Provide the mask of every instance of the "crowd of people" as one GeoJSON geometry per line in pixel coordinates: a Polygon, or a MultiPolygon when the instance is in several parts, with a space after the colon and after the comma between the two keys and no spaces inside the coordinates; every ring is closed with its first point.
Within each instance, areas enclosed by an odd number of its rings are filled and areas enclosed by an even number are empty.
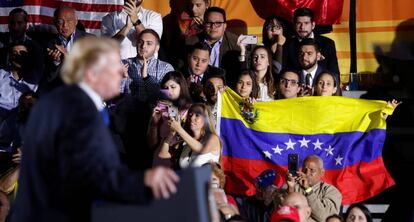
{"type": "MultiPolygon", "coordinates": [[[[9,212],[13,221],[90,221],[92,203],[101,199],[112,199],[143,204],[152,198],[167,198],[176,191],[177,176],[174,171],[186,168],[210,165],[213,172],[211,185],[218,194],[216,200],[222,221],[345,221],[340,214],[342,196],[339,190],[323,181],[324,163],[318,156],[306,156],[298,175],[286,174],[286,184],[277,188],[274,183],[275,174],[285,174],[270,169],[257,176],[255,183],[257,191],[255,196],[233,196],[231,190],[224,191],[225,175],[220,166],[222,149],[222,143],[216,131],[217,103],[218,93],[229,87],[250,103],[309,96],[341,96],[340,76],[334,41],[315,32],[314,13],[308,8],[297,8],[290,23],[272,15],[263,23],[262,44],[246,44],[245,39],[227,30],[226,10],[211,5],[210,0],[185,0],[185,10],[164,20],[158,12],[143,8],[141,0],[126,0],[122,10],[110,13],[103,17],[100,37],[87,33],[78,19],[74,8],[63,6],[56,9],[52,18],[57,33],[48,33],[28,30],[29,17],[26,11],[20,8],[13,9],[8,16],[9,33],[0,33],[0,169],[0,221],[4,221],[9,212]],[[291,24],[295,35],[287,36],[285,30],[291,24]]],[[[346,221],[373,221],[364,205],[351,205],[344,217],[346,221]]],[[[400,103],[394,100],[389,103],[395,107],[400,103]]]]}

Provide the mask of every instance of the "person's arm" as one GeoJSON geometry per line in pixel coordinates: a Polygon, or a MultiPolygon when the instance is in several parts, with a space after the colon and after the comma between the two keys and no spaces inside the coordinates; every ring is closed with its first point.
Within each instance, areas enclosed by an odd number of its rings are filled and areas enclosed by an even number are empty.
{"type": "Polygon", "coordinates": [[[275,39],[271,46],[272,58],[275,66],[277,66],[276,69],[280,71],[282,67],[283,57],[283,45],[285,44],[286,40],[286,39],[283,33],[283,29],[279,29],[276,36],[274,36],[275,39]]]}
{"type": "Polygon", "coordinates": [[[126,37],[133,26],[133,24],[129,16],[127,16],[126,20],[126,24],[114,35],[111,37],[117,40],[118,42],[122,42],[126,37]]]}
{"type": "Polygon", "coordinates": [[[174,119],[170,119],[169,122],[170,128],[178,133],[182,139],[186,142],[191,149],[192,150],[196,152],[200,152],[203,148],[203,144],[197,140],[195,139],[184,130],[179,122],[174,119]]]}
{"type": "Polygon", "coordinates": [[[310,192],[305,195],[312,210],[311,217],[317,221],[323,221],[329,216],[333,214],[338,214],[342,199],[342,195],[336,188],[331,185],[324,184],[324,185],[317,193],[313,191],[310,192]]]}
{"type": "Polygon", "coordinates": [[[296,182],[296,177],[295,177],[291,174],[288,172],[287,173],[286,184],[288,193],[290,193],[295,192],[295,188],[297,183],[296,182]]]}
{"type": "Polygon", "coordinates": [[[155,107],[153,111],[153,113],[149,122],[149,124],[147,132],[147,138],[148,147],[153,148],[155,148],[160,138],[159,139],[158,129],[159,123],[162,115],[160,110],[159,107],[155,107]]]}
{"type": "MultiPolygon", "coordinates": [[[[275,46],[275,50],[272,54],[272,61],[274,70],[278,73],[282,70],[283,58],[283,44],[276,43],[275,46]]],[[[273,50],[273,45],[272,47],[272,52],[273,50]]]]}

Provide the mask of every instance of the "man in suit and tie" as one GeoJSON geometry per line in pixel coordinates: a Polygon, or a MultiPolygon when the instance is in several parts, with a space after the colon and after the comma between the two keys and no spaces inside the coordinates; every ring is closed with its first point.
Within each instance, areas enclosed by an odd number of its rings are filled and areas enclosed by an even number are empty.
{"type": "Polygon", "coordinates": [[[209,7],[204,14],[204,32],[186,39],[186,45],[191,46],[198,42],[206,44],[210,50],[209,65],[224,69],[228,75],[226,78],[230,85],[236,81],[237,75],[240,71],[240,63],[239,61],[240,49],[237,43],[238,36],[226,30],[227,29],[226,14],[224,9],[217,7],[209,7]]]}
{"type": "Polygon", "coordinates": [[[314,30],[315,26],[314,15],[312,10],[308,8],[299,8],[295,10],[294,15],[293,23],[295,31],[295,36],[287,41],[284,47],[283,54],[284,54],[283,58],[284,68],[293,69],[300,69],[299,62],[297,55],[298,55],[300,43],[304,38],[309,38],[313,39],[320,48],[320,58],[318,62],[319,66],[321,66],[322,70],[329,70],[337,75],[341,74],[339,72],[338,62],[336,52],[335,42],[329,38],[315,33],[314,30]]]}
{"type": "Polygon", "coordinates": [[[319,74],[322,72],[322,68],[318,63],[321,57],[321,55],[319,47],[313,39],[307,38],[301,41],[299,47],[298,59],[300,67],[301,74],[300,83],[301,83],[308,87],[312,87],[319,74]]]}
{"type": "Polygon", "coordinates": [[[119,94],[120,83],[123,75],[119,52],[119,45],[115,40],[92,37],[88,37],[78,41],[73,45],[71,53],[66,56],[62,69],[62,78],[67,85],[62,86],[40,99],[33,109],[26,128],[25,143],[23,147],[24,154],[21,165],[21,172],[19,180],[19,188],[11,221],[58,221],[62,222],[71,221],[91,221],[91,206],[95,200],[109,199],[138,203],[147,202],[151,197],[151,190],[154,198],[167,198],[176,191],[177,175],[169,169],[160,167],[149,169],[143,172],[132,171],[121,164],[117,150],[107,125],[109,120],[103,101],[110,99],[119,94]]]}
{"type": "MultiPolygon", "coordinates": [[[[300,83],[302,87],[300,94],[304,96],[305,95],[313,95],[313,86],[315,86],[317,80],[319,75],[323,72],[328,70],[322,68],[322,66],[318,63],[321,59],[322,56],[320,50],[319,46],[314,39],[309,38],[305,38],[300,42],[299,47],[298,59],[300,67],[300,83]]],[[[336,80],[339,84],[339,75],[336,73],[332,73],[335,75],[336,80]]],[[[342,95],[340,89],[337,95],[342,95]]]]}
{"type": "Polygon", "coordinates": [[[62,80],[61,80],[59,75],[63,62],[65,58],[70,52],[75,42],[80,39],[87,36],[91,36],[92,34],[87,33],[83,30],[77,29],[78,21],[75,9],[67,6],[61,6],[54,11],[54,24],[58,33],[47,43],[47,61],[44,76],[41,83],[40,88],[41,93],[47,92],[63,84],[62,80]]]}

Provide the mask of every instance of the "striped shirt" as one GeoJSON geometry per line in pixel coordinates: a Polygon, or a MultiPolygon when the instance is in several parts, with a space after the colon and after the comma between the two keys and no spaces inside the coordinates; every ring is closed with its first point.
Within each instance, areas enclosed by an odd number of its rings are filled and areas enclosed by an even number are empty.
{"type": "Polygon", "coordinates": [[[133,57],[121,61],[125,64],[129,64],[128,72],[128,76],[122,80],[121,87],[121,93],[128,94],[136,95],[139,101],[146,101],[158,95],[160,87],[160,83],[165,74],[171,71],[175,71],[171,64],[168,63],[155,58],[151,58],[148,62],[148,75],[146,79],[143,79],[141,75],[142,65],[141,61],[138,60],[137,57],[133,57]]]}

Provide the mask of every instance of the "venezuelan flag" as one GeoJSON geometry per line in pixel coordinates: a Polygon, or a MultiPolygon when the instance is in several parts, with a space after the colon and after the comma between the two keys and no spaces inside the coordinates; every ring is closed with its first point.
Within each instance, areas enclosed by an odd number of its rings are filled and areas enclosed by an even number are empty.
{"type": "Polygon", "coordinates": [[[287,156],[291,153],[299,153],[299,165],[306,156],[313,154],[320,156],[324,162],[325,171],[324,181],[335,186],[341,191],[344,205],[362,201],[375,195],[394,184],[393,180],[383,164],[382,151],[386,135],[386,123],[383,117],[385,113],[391,115],[394,110],[383,101],[374,101],[333,96],[329,97],[305,97],[267,102],[257,102],[252,106],[246,103],[233,91],[227,89],[222,95],[219,107],[221,106],[221,116],[218,123],[218,128],[223,144],[223,167],[227,177],[226,190],[231,193],[249,195],[255,195],[254,180],[264,169],[275,168],[279,174],[275,184],[283,184],[287,166],[287,156]]]}

